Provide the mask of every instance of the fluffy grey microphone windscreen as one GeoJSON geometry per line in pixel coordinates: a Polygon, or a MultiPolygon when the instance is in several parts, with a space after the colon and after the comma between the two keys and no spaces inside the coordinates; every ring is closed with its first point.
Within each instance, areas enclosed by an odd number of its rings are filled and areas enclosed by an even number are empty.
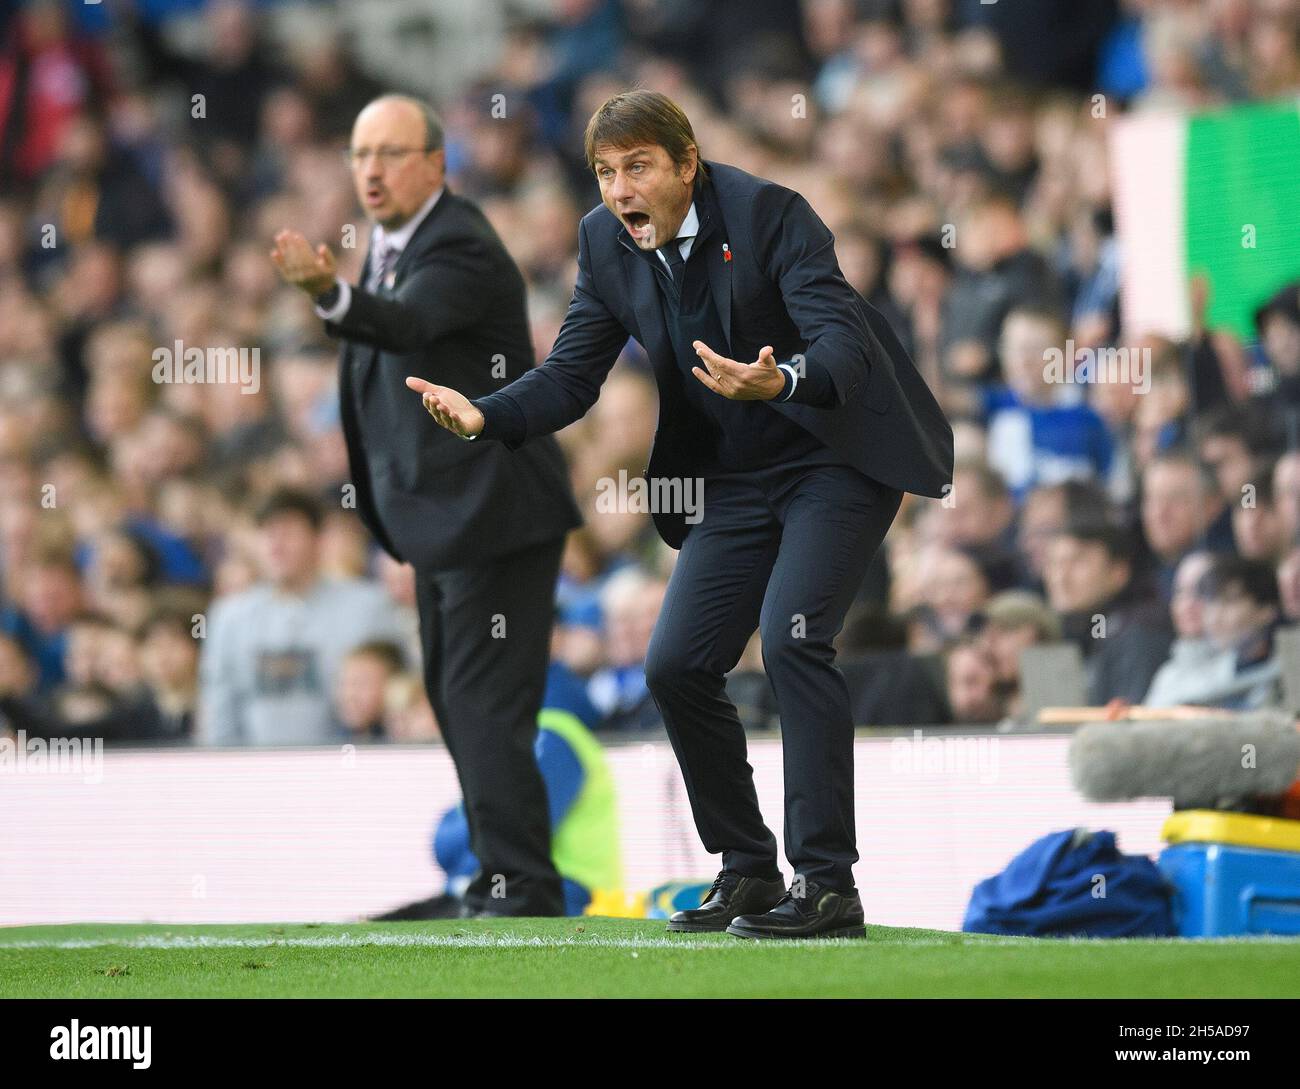
{"type": "Polygon", "coordinates": [[[1282,711],[1258,711],[1233,716],[1183,720],[1101,723],[1080,727],[1070,745],[1069,760],[1073,784],[1088,800],[1117,801],[1153,797],[1171,797],[1175,809],[1228,807],[1245,797],[1283,794],[1300,773],[1300,737],[1293,717],[1282,711]]]}

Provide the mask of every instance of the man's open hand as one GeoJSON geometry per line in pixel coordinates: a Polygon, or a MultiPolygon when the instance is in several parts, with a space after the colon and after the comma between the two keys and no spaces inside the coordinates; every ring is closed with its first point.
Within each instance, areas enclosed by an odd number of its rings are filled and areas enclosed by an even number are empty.
{"type": "Polygon", "coordinates": [[[483,414],[460,393],[447,387],[440,386],[417,377],[407,377],[405,381],[407,387],[422,394],[424,407],[442,427],[463,438],[470,438],[480,433],[485,425],[483,414]]]}
{"type": "Polygon", "coordinates": [[[763,346],[757,361],[751,364],[744,364],[717,354],[701,341],[695,340],[693,346],[703,366],[692,367],[692,373],[711,390],[729,399],[740,400],[772,400],[784,390],[785,377],[778,367],[771,346],[763,346]]]}
{"type": "Polygon", "coordinates": [[[314,251],[303,235],[295,231],[281,230],[275,237],[275,246],[270,255],[285,282],[301,289],[313,298],[330,290],[336,282],[337,272],[334,256],[326,245],[321,244],[314,251]]]}

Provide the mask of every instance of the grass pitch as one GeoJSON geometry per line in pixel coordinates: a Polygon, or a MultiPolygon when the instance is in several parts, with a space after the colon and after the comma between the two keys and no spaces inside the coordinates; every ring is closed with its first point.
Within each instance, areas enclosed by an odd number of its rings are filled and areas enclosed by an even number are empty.
{"type": "Polygon", "coordinates": [[[870,925],[866,941],[753,942],[722,935],[667,934],[661,921],[591,918],[471,920],[447,922],[209,926],[87,925],[0,929],[0,997],[1244,997],[1300,997],[1300,939],[1164,940],[1067,940],[1010,938],[870,925]]]}

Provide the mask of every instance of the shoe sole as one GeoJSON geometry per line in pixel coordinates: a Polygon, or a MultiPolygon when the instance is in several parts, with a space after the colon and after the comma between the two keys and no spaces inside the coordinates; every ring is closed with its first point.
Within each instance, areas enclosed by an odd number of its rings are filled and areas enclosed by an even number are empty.
{"type": "Polygon", "coordinates": [[[726,928],[725,933],[738,937],[757,940],[788,940],[836,938],[863,939],[867,938],[865,925],[841,927],[810,934],[788,934],[764,930],[758,930],[730,925],[726,928]]]}
{"type": "Polygon", "coordinates": [[[714,925],[701,923],[675,922],[670,921],[667,925],[668,932],[691,933],[722,933],[726,930],[726,925],[714,925]]]}
{"type": "MultiPolygon", "coordinates": [[[[729,922],[714,924],[707,923],[675,922],[670,921],[667,925],[668,931],[673,932],[702,933],[724,933],[727,929],[729,922]]],[[[760,909],[756,914],[771,909],[760,909]]],[[[779,901],[773,901],[772,906],[779,901]]],[[[738,916],[732,916],[733,919],[738,916]]]]}

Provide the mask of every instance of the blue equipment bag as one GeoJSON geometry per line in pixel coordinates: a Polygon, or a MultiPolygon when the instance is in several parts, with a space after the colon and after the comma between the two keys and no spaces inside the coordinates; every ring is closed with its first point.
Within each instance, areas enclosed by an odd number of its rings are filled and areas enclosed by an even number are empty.
{"type": "Polygon", "coordinates": [[[1114,832],[1079,828],[1052,833],[1037,840],[1013,859],[1001,873],[980,882],[973,891],[962,927],[963,931],[1008,935],[1105,937],[1168,936],[1176,934],[1171,914],[1170,891],[1155,862],[1144,856],[1130,856],[1119,853],[1114,832]]]}

